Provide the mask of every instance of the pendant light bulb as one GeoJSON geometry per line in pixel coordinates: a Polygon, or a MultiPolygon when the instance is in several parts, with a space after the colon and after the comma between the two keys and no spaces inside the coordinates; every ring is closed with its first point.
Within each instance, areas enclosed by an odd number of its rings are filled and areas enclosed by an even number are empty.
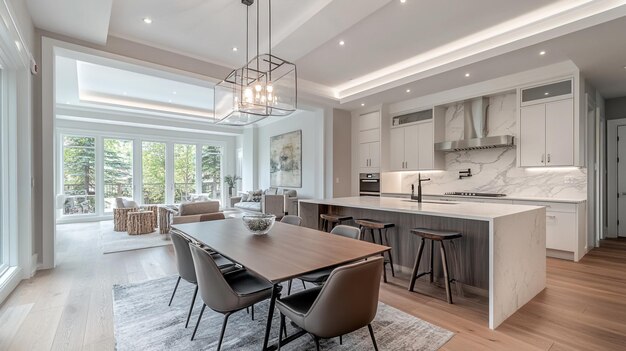
{"type": "Polygon", "coordinates": [[[258,93],[259,92],[263,89],[262,88],[261,84],[256,84],[255,89],[258,93]]]}
{"type": "Polygon", "coordinates": [[[266,88],[266,89],[268,93],[272,93],[273,91],[273,85],[270,83],[269,83],[266,88]]]}

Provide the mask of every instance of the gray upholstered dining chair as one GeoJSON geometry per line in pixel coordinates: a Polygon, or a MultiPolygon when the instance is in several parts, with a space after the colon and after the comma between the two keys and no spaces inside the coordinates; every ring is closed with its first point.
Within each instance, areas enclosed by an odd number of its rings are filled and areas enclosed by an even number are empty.
{"type": "MultiPolygon", "coordinates": [[[[380,283],[383,266],[383,257],[378,257],[334,269],[323,286],[305,290],[277,300],[277,307],[280,313],[280,330],[285,329],[285,318],[288,318],[299,327],[313,336],[315,340],[317,350],[319,350],[319,339],[339,337],[367,326],[375,350],[378,350],[371,323],[375,317],[377,312],[380,283]]],[[[282,342],[282,333],[279,333],[279,350],[282,342]]]]}
{"type": "Polygon", "coordinates": [[[300,226],[302,222],[302,218],[298,216],[294,215],[285,215],[281,220],[282,223],[290,224],[293,225],[300,226]]]}
{"type": "MultiPolygon", "coordinates": [[[[173,230],[171,233],[171,238],[174,248],[176,260],[176,264],[179,275],[178,279],[168,305],[170,307],[180,282],[183,279],[188,282],[196,285],[186,322],[185,327],[187,329],[198,290],[196,275],[194,267],[194,264],[189,247],[190,240],[186,237],[173,230]]],[[[223,273],[235,268],[233,262],[217,254],[212,254],[216,263],[223,273]]]]}
{"type": "MultiPolygon", "coordinates": [[[[305,282],[316,284],[320,284],[324,283],[332,271],[332,268],[320,270],[298,277],[302,282],[303,288],[306,289],[305,282]]],[[[361,235],[361,230],[358,228],[346,225],[338,225],[333,228],[330,233],[332,234],[339,235],[349,238],[354,239],[360,239],[361,235]]],[[[292,285],[291,279],[288,284],[287,294],[290,294],[292,285]]]]}
{"type": "Polygon", "coordinates": [[[191,243],[190,247],[194,263],[201,298],[203,302],[203,306],[198,318],[191,340],[193,340],[197,331],[204,311],[207,306],[216,312],[224,314],[224,319],[218,343],[217,350],[220,351],[229,316],[233,313],[251,306],[257,303],[270,298],[273,287],[271,283],[256,276],[245,270],[240,270],[229,273],[222,274],[213,257],[203,249],[191,243]]]}

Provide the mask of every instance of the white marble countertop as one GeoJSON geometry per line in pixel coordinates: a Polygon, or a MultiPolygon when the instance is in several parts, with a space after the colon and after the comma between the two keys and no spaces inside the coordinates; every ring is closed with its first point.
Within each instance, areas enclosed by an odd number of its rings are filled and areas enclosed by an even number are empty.
{"type": "Polygon", "coordinates": [[[453,218],[480,220],[485,220],[489,221],[498,218],[534,210],[542,208],[539,206],[482,203],[478,207],[476,203],[464,202],[426,202],[418,203],[409,199],[386,197],[373,197],[365,196],[363,197],[351,197],[327,199],[312,199],[300,200],[301,203],[308,203],[347,207],[376,210],[437,216],[453,218]]]}
{"type": "MultiPolygon", "coordinates": [[[[529,201],[544,202],[567,203],[572,203],[577,204],[586,202],[586,199],[564,198],[531,197],[515,196],[493,197],[471,196],[454,195],[438,194],[429,193],[427,194],[423,194],[423,196],[428,196],[445,197],[463,199],[474,199],[499,200],[529,201]]],[[[410,197],[410,193],[384,193],[381,195],[397,196],[410,197]]]]}

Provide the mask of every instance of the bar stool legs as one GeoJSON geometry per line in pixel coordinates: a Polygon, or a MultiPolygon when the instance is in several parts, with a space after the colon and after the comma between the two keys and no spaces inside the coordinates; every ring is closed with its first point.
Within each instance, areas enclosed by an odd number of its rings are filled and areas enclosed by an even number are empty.
{"type": "MultiPolygon", "coordinates": [[[[446,254],[445,247],[443,243],[444,242],[440,242],[440,249],[442,260],[443,269],[445,284],[446,294],[448,303],[451,304],[453,303],[452,300],[450,285],[450,281],[448,271],[448,267],[446,254]]],[[[431,266],[431,271],[432,271],[432,267],[431,266]]],[[[432,272],[431,273],[431,278],[432,276],[432,272]]],[[[432,260],[432,256],[431,254],[431,258],[432,260]]]]}
{"type": "MultiPolygon", "coordinates": [[[[414,290],[416,280],[421,277],[428,274],[430,283],[434,283],[434,275],[433,271],[434,261],[434,244],[435,240],[430,239],[430,256],[429,269],[428,271],[419,273],[419,267],[423,254],[425,244],[425,238],[422,236],[418,250],[418,254],[414,265],[408,290],[413,292],[414,290]]],[[[450,278],[446,249],[443,240],[438,240],[440,247],[440,252],[442,265],[444,278],[447,302],[453,305],[450,283],[456,282],[456,280],[450,278]]]]}

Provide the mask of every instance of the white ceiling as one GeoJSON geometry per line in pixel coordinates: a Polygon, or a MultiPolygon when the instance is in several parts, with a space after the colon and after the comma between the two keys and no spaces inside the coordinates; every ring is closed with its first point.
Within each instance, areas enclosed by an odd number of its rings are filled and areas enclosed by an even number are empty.
{"type": "MultiPolygon", "coordinates": [[[[273,0],[273,53],[297,63],[301,88],[335,100],[344,108],[357,108],[364,100],[368,103],[396,101],[407,98],[404,92],[408,87],[414,95],[447,89],[564,60],[573,60],[606,97],[626,95],[623,73],[613,68],[626,66],[626,47],[619,41],[626,28],[626,0],[470,0],[406,0],[405,4],[397,0],[273,0]],[[539,48],[549,51],[549,55],[539,58],[535,54],[539,48]],[[469,80],[462,75],[469,70],[473,72],[469,80]],[[345,41],[344,47],[337,44],[341,40],[345,41]]],[[[112,1],[84,0],[60,0],[53,2],[42,0],[27,0],[37,27],[96,42],[109,34],[194,57],[228,67],[241,66],[245,61],[245,7],[237,0],[136,0],[112,1]],[[148,16],[154,21],[149,25],[142,21],[148,16]],[[240,49],[233,53],[233,45],[240,49]]],[[[265,15],[267,0],[262,0],[261,48],[267,47],[265,15]]]]}

